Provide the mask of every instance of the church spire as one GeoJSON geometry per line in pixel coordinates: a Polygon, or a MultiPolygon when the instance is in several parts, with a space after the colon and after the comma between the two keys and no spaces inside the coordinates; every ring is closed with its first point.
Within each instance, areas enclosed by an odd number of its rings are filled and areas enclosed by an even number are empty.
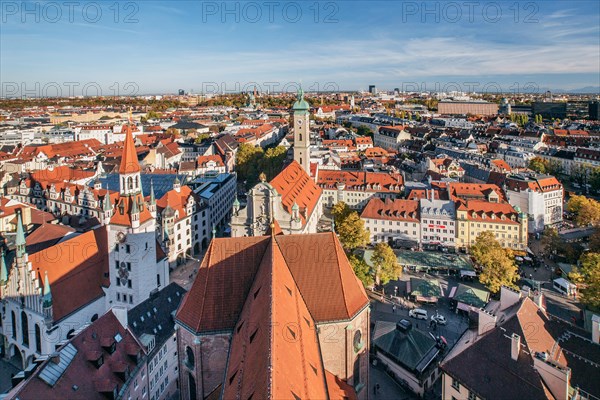
{"type": "Polygon", "coordinates": [[[5,260],[5,256],[4,249],[1,250],[0,259],[0,285],[2,285],[6,283],[8,279],[8,272],[5,260]]]}
{"type": "Polygon", "coordinates": [[[16,243],[16,254],[17,258],[23,257],[26,251],[26,244],[25,233],[23,225],[22,216],[22,210],[18,210],[17,215],[17,220],[16,243]]]}
{"type": "Polygon", "coordinates": [[[155,195],[154,191],[153,182],[151,178],[150,185],[150,205],[155,205],[156,200],[155,199],[155,195]]]}
{"type": "Polygon", "coordinates": [[[131,116],[131,110],[128,124],[124,126],[125,132],[125,138],[123,150],[119,171],[120,174],[124,174],[139,173],[141,170],[138,160],[133,139],[131,125],[133,124],[131,116]]]}
{"type": "Polygon", "coordinates": [[[52,304],[52,298],[49,280],[48,277],[48,273],[46,269],[45,274],[44,284],[43,295],[43,306],[46,308],[51,306],[52,304]]]}

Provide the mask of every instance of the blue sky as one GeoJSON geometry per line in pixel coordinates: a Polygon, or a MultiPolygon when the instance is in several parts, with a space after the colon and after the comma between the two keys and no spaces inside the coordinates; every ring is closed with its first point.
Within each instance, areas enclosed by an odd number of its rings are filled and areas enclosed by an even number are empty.
{"type": "Polygon", "coordinates": [[[524,87],[566,89],[600,86],[600,2],[594,1],[471,1],[412,2],[408,1],[258,1],[254,2],[150,1],[76,1],[72,9],[62,1],[13,2],[2,0],[0,4],[0,77],[3,95],[20,92],[63,95],[101,92],[105,94],[174,93],[180,88],[196,92],[231,91],[255,86],[283,90],[299,82],[310,90],[332,89],[365,89],[371,83],[383,89],[438,90],[457,88],[495,91],[499,88],[515,91],[524,87]]]}

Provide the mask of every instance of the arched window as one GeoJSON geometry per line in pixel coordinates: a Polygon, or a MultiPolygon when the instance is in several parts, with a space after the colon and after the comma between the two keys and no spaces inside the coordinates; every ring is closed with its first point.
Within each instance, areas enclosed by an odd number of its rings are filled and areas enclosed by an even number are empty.
{"type": "Polygon", "coordinates": [[[21,313],[21,319],[22,337],[22,341],[23,345],[28,346],[29,346],[29,341],[28,322],[28,318],[25,312],[23,310],[21,313]]]}
{"type": "Polygon", "coordinates": [[[133,181],[132,177],[129,177],[128,180],[128,189],[132,190],[133,188],[133,181]]]}
{"type": "Polygon", "coordinates": [[[188,373],[189,387],[189,399],[192,400],[197,400],[196,389],[196,385],[195,380],[191,373],[188,373]]]}
{"type": "Polygon", "coordinates": [[[98,319],[98,315],[97,313],[95,314],[91,317],[91,322],[93,322],[97,320],[98,319]]]}
{"type": "Polygon", "coordinates": [[[35,341],[36,351],[37,353],[41,353],[41,330],[39,325],[37,323],[35,326],[35,341]]]}
{"type": "Polygon", "coordinates": [[[188,345],[186,348],[186,362],[189,368],[193,369],[195,365],[195,358],[194,354],[192,350],[188,345]]]}
{"type": "Polygon", "coordinates": [[[16,339],[17,335],[17,331],[16,316],[14,311],[11,311],[11,315],[12,331],[12,338],[15,339],[16,339]]]}
{"type": "Polygon", "coordinates": [[[138,189],[139,189],[139,178],[137,175],[135,178],[135,188],[138,189]]]}

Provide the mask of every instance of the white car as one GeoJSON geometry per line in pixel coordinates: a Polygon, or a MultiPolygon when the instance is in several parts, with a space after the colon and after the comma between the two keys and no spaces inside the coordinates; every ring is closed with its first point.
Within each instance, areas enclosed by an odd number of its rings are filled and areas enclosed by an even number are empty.
{"type": "Polygon", "coordinates": [[[428,316],[427,315],[427,311],[423,309],[416,308],[409,311],[409,317],[415,318],[416,319],[420,319],[427,320],[428,316]]]}
{"type": "Polygon", "coordinates": [[[447,321],[445,317],[443,315],[437,314],[431,316],[431,321],[433,321],[439,325],[446,325],[447,321]]]}

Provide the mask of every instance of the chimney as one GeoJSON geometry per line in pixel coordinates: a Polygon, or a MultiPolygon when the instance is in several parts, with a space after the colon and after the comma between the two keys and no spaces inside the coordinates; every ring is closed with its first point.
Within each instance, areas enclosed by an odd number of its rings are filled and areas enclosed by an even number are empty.
{"type": "Polygon", "coordinates": [[[511,358],[515,361],[517,361],[519,356],[521,340],[520,336],[517,334],[513,333],[511,339],[511,358]]]}
{"type": "Polygon", "coordinates": [[[496,322],[497,317],[482,308],[478,310],[478,335],[482,335],[491,330],[495,328],[496,322]]]}
{"type": "Polygon", "coordinates": [[[600,344],[600,315],[593,314],[592,319],[592,341],[597,344],[600,344]]]}
{"type": "Polygon", "coordinates": [[[510,307],[518,302],[521,298],[521,292],[517,291],[505,286],[501,286],[500,301],[501,305],[500,310],[504,310],[510,307]]]}

